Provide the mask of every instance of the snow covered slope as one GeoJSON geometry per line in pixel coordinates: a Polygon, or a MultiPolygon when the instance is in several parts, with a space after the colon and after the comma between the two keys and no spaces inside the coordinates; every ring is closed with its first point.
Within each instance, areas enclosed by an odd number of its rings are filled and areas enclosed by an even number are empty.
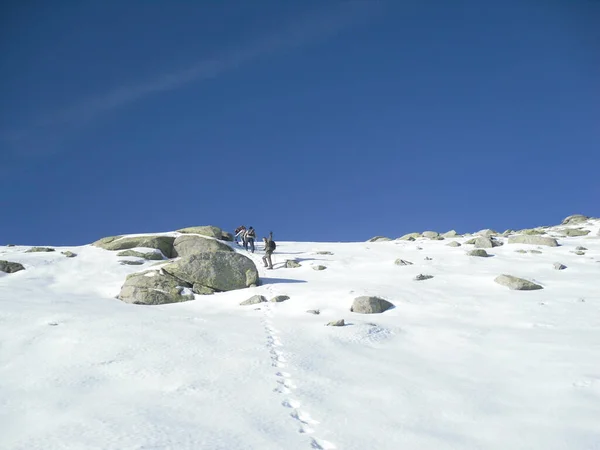
{"type": "Polygon", "coordinates": [[[27,270],[0,276],[0,448],[9,450],[100,449],[312,449],[600,449],[600,253],[599,220],[577,225],[592,231],[587,237],[559,238],[559,248],[508,244],[486,250],[494,257],[482,258],[465,255],[473,246],[449,247],[451,239],[463,243],[469,238],[341,244],[329,243],[278,242],[274,271],[263,270],[260,251],[252,256],[260,270],[263,284],[255,288],[197,297],[195,301],[159,306],[130,305],[115,299],[127,274],[147,269],[154,261],[140,266],[120,266],[116,253],[90,246],[59,248],[54,253],[24,253],[29,247],[0,247],[0,259],[22,263],[27,270]],[[376,295],[391,301],[396,307],[381,314],[363,315],[349,312],[355,296],[376,295]],[[532,280],[545,288],[537,291],[513,291],[494,282],[494,277],[505,273],[532,280]],[[238,305],[254,294],[291,296],[288,301],[247,306],[238,305]],[[295,259],[303,266],[291,269],[281,267],[286,259],[295,259]],[[326,322],[344,318],[345,327],[325,327],[326,322]],[[393,262],[400,257],[414,264],[400,267],[393,262]],[[433,274],[433,279],[414,281],[417,274],[433,274]],[[79,255],[73,259],[59,253],[67,249],[79,255]],[[573,253],[578,245],[587,248],[582,256],[573,253]],[[538,250],[543,253],[516,253],[517,249],[538,250]],[[555,261],[566,265],[566,270],[554,270],[555,261]],[[312,265],[326,265],[326,270],[313,270],[312,265]],[[305,312],[320,309],[319,316],[305,312]]]}

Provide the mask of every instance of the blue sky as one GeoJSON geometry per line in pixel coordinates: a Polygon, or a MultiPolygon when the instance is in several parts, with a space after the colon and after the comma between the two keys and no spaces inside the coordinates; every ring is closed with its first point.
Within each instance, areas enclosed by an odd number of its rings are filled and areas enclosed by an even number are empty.
{"type": "Polygon", "coordinates": [[[70,245],[83,244],[108,235],[172,230],[186,226],[212,224],[231,230],[240,224],[253,225],[261,236],[273,229],[276,240],[355,241],[382,234],[392,237],[424,229],[470,231],[484,228],[507,229],[556,223],[573,212],[600,216],[600,2],[591,0],[483,2],[479,0],[369,1],[153,1],[33,1],[4,1],[0,17],[0,243],[70,245]]]}

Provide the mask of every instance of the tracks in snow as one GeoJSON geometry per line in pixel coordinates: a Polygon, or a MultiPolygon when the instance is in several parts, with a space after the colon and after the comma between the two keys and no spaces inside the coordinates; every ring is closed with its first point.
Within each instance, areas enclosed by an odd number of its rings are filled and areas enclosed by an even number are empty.
{"type": "Polygon", "coordinates": [[[298,387],[292,374],[286,370],[288,363],[283,350],[283,344],[279,336],[279,332],[274,325],[273,320],[274,312],[273,314],[272,304],[268,303],[263,305],[263,317],[262,319],[265,331],[267,344],[274,373],[276,385],[274,392],[280,397],[280,401],[283,408],[288,411],[289,416],[295,421],[298,433],[306,435],[310,437],[310,448],[320,450],[329,450],[336,449],[336,446],[330,442],[319,438],[315,436],[317,426],[319,422],[313,419],[307,411],[303,409],[302,404],[295,394],[295,391],[298,387]]]}

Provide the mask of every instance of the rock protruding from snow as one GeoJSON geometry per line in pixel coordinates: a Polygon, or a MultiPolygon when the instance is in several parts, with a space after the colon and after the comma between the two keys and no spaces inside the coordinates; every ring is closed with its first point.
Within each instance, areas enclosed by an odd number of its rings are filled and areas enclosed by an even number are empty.
{"type": "Polygon", "coordinates": [[[214,226],[196,226],[194,227],[189,227],[177,230],[177,232],[187,234],[194,234],[206,236],[221,240],[228,240],[223,238],[225,233],[221,228],[214,226]]]}
{"type": "Polygon", "coordinates": [[[395,260],[395,265],[403,266],[412,265],[413,265],[413,263],[409,261],[402,259],[401,260],[400,258],[395,260]]]}
{"type": "Polygon", "coordinates": [[[510,275],[503,274],[495,278],[495,282],[512,290],[538,290],[543,288],[542,286],[525,279],[520,278],[510,275]]]}
{"type": "Polygon", "coordinates": [[[433,275],[423,274],[419,274],[413,279],[416,281],[422,281],[434,278],[434,276],[433,275]]]}
{"type": "Polygon", "coordinates": [[[475,233],[475,235],[479,236],[483,236],[487,237],[496,236],[499,234],[497,231],[490,229],[484,229],[475,233]]]}
{"type": "Polygon", "coordinates": [[[102,238],[91,245],[111,251],[121,250],[125,250],[137,248],[151,248],[160,250],[167,258],[173,257],[173,244],[176,238],[169,236],[156,236],[150,235],[146,236],[140,236],[130,237],[114,236],[102,238]]]}
{"type": "Polygon", "coordinates": [[[376,236],[366,241],[369,242],[384,242],[391,241],[391,239],[387,237],[383,236],[376,236]]]}
{"type": "Polygon", "coordinates": [[[310,309],[312,310],[307,310],[306,312],[314,315],[318,315],[320,314],[320,310],[316,309],[310,309]]]}
{"type": "Polygon", "coordinates": [[[211,288],[204,286],[200,284],[194,284],[192,290],[195,294],[202,295],[211,295],[215,293],[215,290],[211,288]]]}
{"type": "Polygon", "coordinates": [[[258,271],[253,261],[246,256],[235,252],[215,251],[217,252],[207,252],[190,255],[163,267],[164,271],[192,285],[204,286],[217,291],[228,291],[245,288],[258,284],[258,271]]]}
{"type": "Polygon", "coordinates": [[[145,272],[130,274],[122,287],[118,298],[128,303],[148,305],[156,305],[181,302],[195,299],[193,294],[188,294],[184,292],[185,287],[190,289],[191,285],[167,273],[161,271],[151,270],[145,272]]]}
{"type": "Polygon", "coordinates": [[[561,225],[574,224],[584,222],[590,219],[588,216],[583,215],[579,214],[575,214],[567,217],[562,221],[561,225]]]}
{"type": "Polygon", "coordinates": [[[290,297],[286,295],[279,295],[270,299],[270,303],[271,302],[277,303],[286,301],[290,299],[290,297]]]}
{"type": "Polygon", "coordinates": [[[262,295],[255,295],[240,303],[241,306],[259,304],[263,302],[267,302],[267,298],[262,295]]]}
{"type": "Polygon", "coordinates": [[[77,254],[70,251],[65,251],[60,253],[62,254],[68,258],[72,258],[77,256],[77,254]]]}
{"type": "Polygon", "coordinates": [[[288,268],[296,268],[301,267],[301,264],[294,260],[286,260],[285,263],[285,267],[288,268]]]}
{"type": "Polygon", "coordinates": [[[422,234],[423,237],[431,239],[434,239],[439,237],[439,233],[434,231],[424,231],[422,234]]]}
{"type": "Polygon", "coordinates": [[[546,231],[542,229],[537,228],[533,228],[531,229],[523,229],[515,232],[515,234],[533,236],[546,234],[546,231]]]}
{"type": "Polygon", "coordinates": [[[316,271],[321,271],[327,269],[327,267],[323,265],[314,265],[313,264],[312,269],[316,271]]]}
{"type": "Polygon", "coordinates": [[[590,232],[590,230],[580,229],[562,229],[560,232],[564,234],[565,236],[570,237],[574,237],[587,236],[590,232]]]}
{"type": "Polygon", "coordinates": [[[448,238],[460,236],[459,235],[455,230],[451,230],[447,232],[442,234],[441,236],[445,238],[448,238]]]}
{"type": "Polygon", "coordinates": [[[3,260],[0,260],[0,272],[9,273],[14,273],[23,270],[25,270],[25,268],[22,264],[15,262],[11,262],[3,260]]]}
{"type": "Polygon", "coordinates": [[[330,251],[316,251],[315,254],[320,255],[334,255],[334,253],[330,251]]]}
{"type": "Polygon", "coordinates": [[[161,251],[151,252],[142,252],[134,250],[123,250],[116,255],[119,257],[136,257],[148,260],[163,260],[164,256],[161,251]]]}
{"type": "Polygon", "coordinates": [[[563,270],[567,268],[568,267],[559,262],[555,262],[554,265],[554,269],[559,270],[563,270]]]}
{"type": "Polygon", "coordinates": [[[468,256],[483,257],[489,257],[492,256],[485,251],[487,250],[482,249],[476,249],[467,253],[468,256]]]}
{"type": "Polygon", "coordinates": [[[360,296],[355,299],[350,310],[353,312],[363,314],[374,314],[381,313],[395,306],[390,302],[384,299],[378,297],[372,296],[360,296]]]}
{"type": "Polygon", "coordinates": [[[459,247],[462,245],[458,242],[456,241],[452,241],[447,244],[446,245],[450,247],[459,247]]]}
{"type": "Polygon", "coordinates": [[[195,254],[206,252],[214,252],[218,251],[233,252],[233,249],[226,244],[221,242],[218,240],[191,234],[184,234],[176,238],[174,242],[174,248],[173,255],[176,256],[186,257],[195,254]]]}
{"type": "Polygon", "coordinates": [[[539,245],[553,247],[557,247],[558,243],[556,239],[549,237],[533,235],[516,235],[508,238],[508,244],[516,244],[539,245]]]}
{"type": "Polygon", "coordinates": [[[340,320],[332,321],[326,324],[326,326],[331,326],[338,327],[345,326],[345,322],[344,319],[338,319],[340,320]]]}
{"type": "Polygon", "coordinates": [[[55,249],[50,247],[33,247],[28,250],[24,253],[28,253],[47,252],[55,252],[55,249]]]}
{"type": "Polygon", "coordinates": [[[144,263],[144,261],[136,260],[121,260],[118,262],[122,265],[133,265],[131,266],[138,265],[143,265],[144,263]]]}
{"type": "Polygon", "coordinates": [[[417,238],[421,237],[421,233],[413,232],[415,233],[410,233],[406,234],[401,237],[400,237],[395,240],[400,240],[413,241],[417,238]]]}

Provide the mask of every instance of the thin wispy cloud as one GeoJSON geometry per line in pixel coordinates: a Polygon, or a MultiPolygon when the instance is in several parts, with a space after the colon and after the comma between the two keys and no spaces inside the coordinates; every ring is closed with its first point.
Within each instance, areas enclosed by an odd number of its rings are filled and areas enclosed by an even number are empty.
{"type": "Polygon", "coordinates": [[[367,20],[381,8],[382,2],[365,0],[339,3],[335,8],[316,12],[274,32],[221,52],[213,57],[203,59],[194,63],[187,67],[158,75],[132,84],[116,87],[65,108],[56,110],[22,129],[2,133],[2,140],[10,145],[18,156],[30,156],[57,152],[53,145],[44,145],[42,149],[37,145],[30,145],[31,141],[37,142],[41,139],[47,144],[57,137],[72,130],[77,129],[114,110],[159,93],[180,89],[191,83],[196,83],[216,77],[252,61],[320,41],[367,20]]]}

